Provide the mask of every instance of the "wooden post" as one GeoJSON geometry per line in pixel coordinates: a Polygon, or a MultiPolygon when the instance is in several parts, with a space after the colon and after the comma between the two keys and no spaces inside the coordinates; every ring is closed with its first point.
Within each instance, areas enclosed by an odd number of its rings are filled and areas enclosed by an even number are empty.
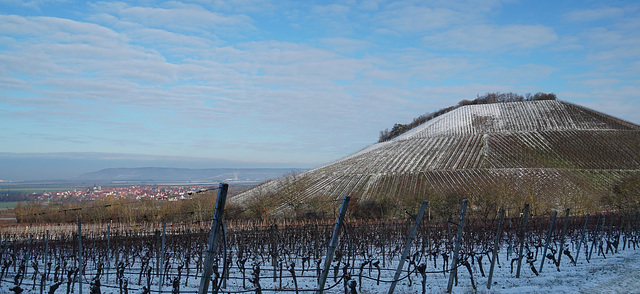
{"type": "Polygon", "coordinates": [[[525,204],[523,219],[522,232],[520,243],[520,249],[518,254],[519,254],[516,278],[520,277],[521,268],[521,264],[523,257],[524,245],[526,237],[526,233],[527,223],[529,212],[529,204],[525,204]]]}
{"type": "Polygon", "coordinates": [[[581,235],[581,239],[577,246],[576,253],[576,255],[574,259],[574,266],[577,266],[577,261],[580,255],[580,249],[581,245],[584,241],[585,232],[586,228],[590,215],[591,214],[587,214],[581,235]]]}
{"type": "Polygon", "coordinates": [[[393,293],[399,278],[402,271],[403,265],[406,258],[409,254],[411,250],[411,248],[415,235],[420,224],[425,211],[428,205],[428,201],[423,201],[421,207],[417,216],[412,230],[410,233],[407,241],[404,248],[401,259],[399,261],[398,266],[395,273],[394,278],[388,291],[388,294],[392,294],[393,293]]]}
{"type": "Polygon", "coordinates": [[[565,218],[560,240],[560,245],[556,267],[557,265],[557,270],[560,271],[560,264],[561,258],[563,254],[564,248],[564,242],[568,221],[568,220],[570,209],[566,210],[565,218]]]}
{"type": "Polygon", "coordinates": [[[493,253],[491,261],[490,271],[489,273],[487,285],[487,289],[491,288],[492,277],[494,272],[495,264],[500,244],[501,233],[503,221],[505,216],[505,211],[503,207],[500,211],[500,218],[497,229],[495,241],[494,242],[493,253]]]}
{"type": "Polygon", "coordinates": [[[462,236],[464,221],[467,205],[467,199],[462,200],[462,206],[456,241],[454,248],[453,256],[450,275],[449,274],[449,279],[447,289],[447,293],[451,293],[454,281],[454,278],[457,274],[458,252],[460,248],[460,244],[462,236]]]}
{"type": "Polygon", "coordinates": [[[341,206],[339,214],[337,218],[332,237],[324,262],[322,271],[320,276],[318,280],[318,287],[315,293],[321,294],[323,293],[326,280],[332,259],[339,239],[340,231],[348,205],[350,200],[350,196],[344,196],[341,206]]]}
{"type": "Polygon", "coordinates": [[[219,183],[219,189],[211,229],[209,234],[209,238],[207,254],[205,260],[203,276],[201,278],[198,294],[206,294],[207,290],[209,287],[209,282],[212,272],[212,266],[215,255],[215,252],[217,248],[217,240],[222,219],[227,196],[228,184],[224,183],[219,183]]]}
{"type": "Polygon", "coordinates": [[[546,254],[553,230],[556,220],[557,215],[557,211],[555,211],[553,217],[552,222],[550,226],[550,227],[546,241],[542,256],[541,261],[541,263],[539,273],[541,273],[543,268],[544,263],[546,256],[546,254]]]}

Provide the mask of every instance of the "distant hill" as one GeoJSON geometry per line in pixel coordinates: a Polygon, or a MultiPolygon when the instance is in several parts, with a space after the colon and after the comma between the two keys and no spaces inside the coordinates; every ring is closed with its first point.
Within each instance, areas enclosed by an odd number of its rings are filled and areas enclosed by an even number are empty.
{"type": "Polygon", "coordinates": [[[430,120],[388,141],[374,144],[345,158],[298,175],[293,186],[291,178],[277,179],[234,197],[232,201],[242,203],[271,194],[278,195],[294,188],[299,199],[338,199],[347,194],[361,202],[368,200],[412,207],[422,199],[431,201],[434,209],[438,209],[436,204],[459,203],[460,198],[469,198],[474,209],[496,210],[503,205],[511,215],[521,209],[525,203],[531,203],[533,213],[570,208],[575,212],[587,212],[597,207],[602,208],[603,200],[610,198],[616,184],[628,177],[640,175],[640,126],[570,103],[553,100],[472,105],[463,105],[430,120]]]}
{"type": "Polygon", "coordinates": [[[305,171],[304,169],[270,168],[222,168],[200,169],[178,168],[146,167],[140,168],[110,168],[83,174],[73,179],[76,181],[84,181],[104,183],[109,182],[131,181],[160,182],[186,182],[190,181],[197,182],[243,181],[255,182],[259,182],[280,177],[288,173],[305,171]]]}

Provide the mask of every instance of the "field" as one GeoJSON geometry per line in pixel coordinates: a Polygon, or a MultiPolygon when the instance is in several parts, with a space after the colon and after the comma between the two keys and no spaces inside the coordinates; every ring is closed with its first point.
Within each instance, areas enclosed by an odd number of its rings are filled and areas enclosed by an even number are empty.
{"type": "Polygon", "coordinates": [[[18,202],[0,202],[0,210],[6,210],[15,208],[18,202]]]}
{"type": "MultiPolygon", "coordinates": [[[[347,219],[341,228],[340,241],[330,262],[324,293],[386,293],[392,284],[400,259],[404,261],[394,293],[442,293],[446,291],[452,270],[456,272],[452,293],[478,292],[483,293],[570,293],[635,292],[640,285],[639,214],[604,214],[592,216],[558,214],[555,223],[551,215],[531,217],[524,227],[524,218],[508,218],[504,220],[498,240],[499,247],[491,289],[486,289],[499,221],[497,217],[489,218],[470,212],[466,217],[461,234],[458,263],[453,259],[457,238],[458,219],[442,222],[422,220],[410,245],[410,250],[405,260],[401,257],[414,221],[408,220],[367,222],[347,219]]],[[[2,262],[0,292],[7,293],[16,286],[28,293],[84,293],[132,293],[197,293],[204,267],[210,223],[170,224],[92,224],[61,224],[37,227],[24,225],[2,229],[2,262]]],[[[213,263],[213,273],[208,293],[311,293],[316,291],[321,270],[335,226],[334,222],[259,223],[225,222],[213,263]]]]}

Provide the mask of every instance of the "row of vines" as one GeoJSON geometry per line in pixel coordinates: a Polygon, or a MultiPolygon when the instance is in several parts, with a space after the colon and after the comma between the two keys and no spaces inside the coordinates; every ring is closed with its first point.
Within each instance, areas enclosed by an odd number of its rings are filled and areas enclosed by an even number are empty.
{"type": "MultiPolygon", "coordinates": [[[[0,242],[0,290],[16,293],[175,293],[198,293],[198,285],[202,276],[209,232],[207,228],[177,224],[102,224],[81,229],[74,224],[40,230],[36,228],[5,229],[0,242]]],[[[239,293],[286,292],[307,293],[316,292],[322,261],[327,251],[333,228],[332,222],[303,222],[270,224],[229,222],[223,224],[214,261],[209,293],[239,293]]],[[[506,218],[502,224],[497,259],[499,277],[517,277],[521,272],[536,276],[544,275],[542,265],[547,265],[547,271],[560,271],[564,268],[577,266],[594,258],[604,258],[624,250],[635,250],[640,244],[640,215],[636,213],[611,213],[595,215],[571,215],[565,218],[562,212],[557,218],[548,215],[529,218],[525,228],[524,217],[506,218]]],[[[454,221],[435,222],[426,220],[421,222],[397,282],[405,293],[425,293],[431,289],[441,289],[443,285],[434,285],[428,277],[455,275],[457,286],[466,289],[484,287],[489,270],[498,227],[498,219],[472,212],[467,215],[462,233],[458,263],[452,266],[458,222],[454,221]]],[[[324,293],[369,293],[386,292],[392,282],[413,221],[360,221],[347,219],[343,225],[324,293]]],[[[499,278],[493,278],[496,284],[503,283],[499,278]]]]}

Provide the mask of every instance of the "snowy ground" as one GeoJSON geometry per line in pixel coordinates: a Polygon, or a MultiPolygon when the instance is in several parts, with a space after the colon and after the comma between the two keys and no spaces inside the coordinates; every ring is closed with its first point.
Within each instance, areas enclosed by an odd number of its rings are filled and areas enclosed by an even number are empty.
{"type": "MultiPolygon", "coordinates": [[[[564,255],[559,272],[550,261],[546,261],[541,274],[537,277],[523,261],[520,278],[515,277],[516,268],[511,275],[508,264],[503,263],[501,268],[496,267],[493,279],[493,284],[489,291],[486,286],[488,278],[482,277],[479,273],[477,263],[474,269],[474,277],[478,290],[473,290],[466,268],[459,268],[459,283],[457,287],[453,287],[453,293],[640,293],[640,248],[636,250],[628,249],[613,255],[607,255],[606,259],[594,253],[589,263],[583,258],[579,258],[576,266],[572,265],[564,255]]],[[[427,274],[427,293],[442,293],[446,292],[448,280],[443,274],[427,274]]],[[[420,280],[414,274],[413,287],[409,289],[406,281],[400,282],[396,288],[395,293],[421,293],[420,280]]],[[[378,287],[364,283],[364,287],[360,293],[388,293],[388,284],[378,287]]],[[[488,260],[483,260],[485,272],[488,276],[489,267],[488,260]]],[[[539,270],[540,261],[534,264],[539,270]]]]}
{"type": "MultiPolygon", "coordinates": [[[[534,274],[527,263],[523,261],[520,278],[515,277],[517,263],[514,263],[514,272],[510,273],[510,266],[506,258],[504,250],[500,253],[501,267],[496,266],[491,289],[486,289],[487,278],[481,276],[477,262],[472,267],[473,274],[477,289],[473,290],[467,269],[463,267],[458,268],[459,284],[453,288],[453,293],[640,293],[640,248],[635,250],[629,248],[616,254],[608,254],[606,259],[593,253],[592,259],[588,263],[582,255],[575,267],[564,255],[559,272],[549,259],[538,277],[534,274]]],[[[264,262],[260,284],[265,293],[294,293],[293,279],[288,275],[287,268],[283,269],[282,289],[289,289],[275,292],[267,290],[280,287],[280,281],[273,283],[272,278],[265,278],[272,271],[270,265],[264,262]]],[[[358,293],[387,293],[390,284],[383,282],[378,286],[375,280],[377,274],[366,267],[363,272],[362,287],[357,287],[358,293]]],[[[426,293],[445,293],[447,288],[448,277],[441,273],[427,273],[426,293]]],[[[414,273],[411,277],[411,288],[407,279],[401,281],[396,285],[395,293],[421,293],[421,277],[414,273]]],[[[245,279],[247,288],[242,288],[242,279],[230,279],[225,290],[220,293],[237,293],[244,292],[255,293],[253,285],[245,279]]],[[[312,272],[306,269],[305,277],[301,277],[300,269],[296,269],[299,289],[312,290],[316,285],[312,272]]],[[[101,293],[120,293],[114,272],[111,272],[109,278],[103,275],[101,293]]],[[[197,293],[199,280],[193,277],[189,279],[186,287],[183,271],[180,293],[197,293]]],[[[22,286],[24,293],[40,293],[39,285],[33,288],[33,281],[28,279],[33,275],[28,272],[22,286]]],[[[137,286],[138,274],[128,273],[130,293],[141,293],[142,286],[137,286]]],[[[0,293],[13,293],[9,289],[13,287],[13,275],[3,279],[0,289],[0,293]]],[[[441,270],[443,260],[438,260],[438,268],[434,268],[431,260],[427,264],[426,272],[441,270]]],[[[338,285],[325,293],[344,293],[343,283],[338,285]]],[[[483,269],[488,276],[490,264],[489,258],[483,258],[483,269]]],[[[394,271],[383,271],[381,280],[390,280],[394,271]]],[[[152,284],[151,293],[160,293],[155,278],[152,284]]],[[[168,280],[163,288],[163,293],[171,293],[171,284],[168,280]]],[[[66,283],[61,285],[55,293],[67,293],[66,283]]],[[[353,280],[358,281],[359,268],[351,271],[353,280]]],[[[83,286],[83,293],[91,293],[87,280],[83,286]]],[[[330,275],[326,286],[334,285],[332,273],[330,275]]],[[[251,264],[247,261],[247,277],[251,272],[251,264]]],[[[232,270],[232,276],[239,277],[237,269],[232,270]]],[[[533,264],[539,270],[540,260],[533,264]]],[[[72,292],[79,293],[77,284],[72,292]]],[[[388,264],[386,268],[390,269],[395,266],[388,264]]],[[[362,262],[356,260],[356,267],[362,262]]],[[[88,271],[86,279],[91,278],[88,271]]]]}

